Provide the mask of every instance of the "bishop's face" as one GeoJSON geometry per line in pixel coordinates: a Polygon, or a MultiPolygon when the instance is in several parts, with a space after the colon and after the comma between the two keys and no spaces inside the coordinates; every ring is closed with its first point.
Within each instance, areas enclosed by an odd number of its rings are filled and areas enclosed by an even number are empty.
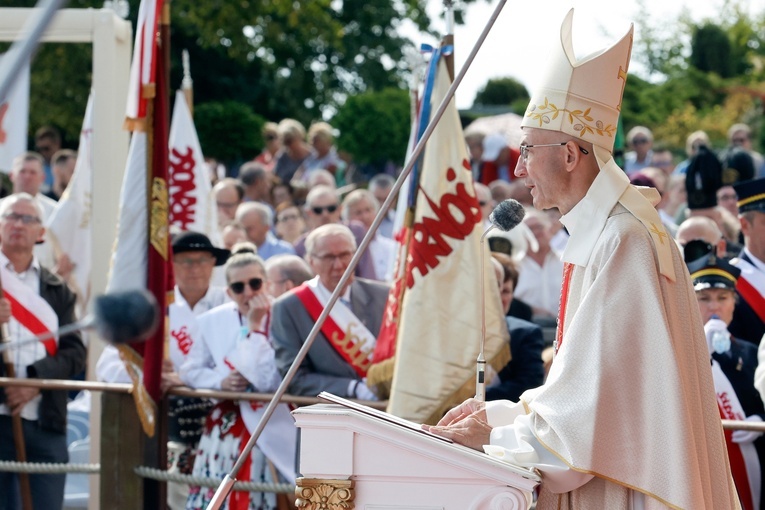
{"type": "MultiPolygon", "coordinates": [[[[514,172],[516,177],[524,179],[524,183],[530,190],[535,208],[541,210],[560,207],[561,199],[566,192],[564,164],[565,162],[566,150],[564,146],[546,146],[542,147],[528,147],[526,157],[520,156],[514,172]]],[[[520,147],[527,146],[558,143],[565,137],[560,133],[538,129],[524,128],[520,147]]]]}

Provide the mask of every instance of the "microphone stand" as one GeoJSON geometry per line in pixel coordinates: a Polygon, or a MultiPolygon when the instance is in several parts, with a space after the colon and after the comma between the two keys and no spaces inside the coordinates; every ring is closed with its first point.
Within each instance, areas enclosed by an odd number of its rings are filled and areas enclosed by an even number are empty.
{"type": "Polygon", "coordinates": [[[480,239],[481,249],[480,265],[481,285],[481,303],[482,317],[480,345],[476,369],[476,392],[475,399],[480,401],[485,402],[485,374],[486,362],[484,354],[484,350],[486,335],[486,321],[485,298],[485,239],[488,234],[496,225],[492,224],[484,233],[480,239]]]}
{"type": "Polygon", "coordinates": [[[289,369],[265,410],[259,422],[239,456],[230,473],[225,476],[207,507],[207,510],[219,510],[232,490],[238,473],[246,461],[261,434],[302,362],[308,353],[330,311],[339,297],[375,234],[386,213],[413,167],[423,151],[426,144],[453,98],[457,88],[461,82],[505,4],[508,0],[500,0],[498,4],[467,58],[465,63],[452,83],[440,105],[434,113],[425,131],[413,150],[410,157],[388,196],[380,208],[372,224],[352,258],[344,273],[289,369]]]}
{"type": "Polygon", "coordinates": [[[4,352],[8,350],[18,348],[24,345],[48,339],[78,331],[90,328],[95,324],[96,320],[93,315],[89,315],[81,320],[64,326],[54,331],[50,331],[37,335],[27,337],[14,342],[6,341],[0,343],[0,352],[4,352]]]}

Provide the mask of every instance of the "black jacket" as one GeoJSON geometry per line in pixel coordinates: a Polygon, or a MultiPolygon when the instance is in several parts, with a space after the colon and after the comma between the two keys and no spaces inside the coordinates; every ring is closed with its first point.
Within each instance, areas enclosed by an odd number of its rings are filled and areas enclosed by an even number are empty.
{"type": "Polygon", "coordinates": [[[510,342],[511,360],[498,374],[501,380],[500,385],[486,388],[486,401],[505,399],[517,402],[522,393],[528,389],[535,388],[542,385],[544,381],[544,366],[541,355],[544,347],[543,331],[538,325],[513,317],[506,317],[507,325],[510,335],[510,342]]]}
{"type": "MultiPolygon", "coordinates": [[[[55,356],[48,355],[27,367],[27,377],[43,379],[68,379],[83,371],[86,365],[86,350],[78,332],[59,337],[58,348],[55,356]]],[[[75,322],[75,306],[76,296],[60,278],[41,266],[39,295],[48,302],[58,317],[59,327],[75,322]]],[[[66,433],[67,407],[67,392],[63,390],[42,390],[39,411],[39,423],[42,428],[61,433],[66,433]]],[[[5,391],[0,387],[0,402],[5,402],[5,391]]],[[[0,374],[5,375],[5,364],[0,364],[0,374]]]]}

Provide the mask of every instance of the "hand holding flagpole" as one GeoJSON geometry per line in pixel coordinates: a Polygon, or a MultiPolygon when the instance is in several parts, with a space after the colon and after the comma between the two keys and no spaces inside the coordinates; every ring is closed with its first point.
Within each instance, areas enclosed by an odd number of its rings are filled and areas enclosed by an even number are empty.
{"type": "MultiPolygon", "coordinates": [[[[27,460],[21,413],[11,415],[13,437],[16,454],[16,460],[22,463],[27,461],[27,460]]],[[[30,482],[28,473],[18,473],[19,479],[23,510],[32,510],[32,499],[30,482]]],[[[2,352],[5,371],[8,378],[16,378],[16,373],[14,364],[10,353],[7,349],[2,352]]],[[[10,340],[8,322],[1,324],[0,333],[0,344],[7,344],[10,340]]],[[[0,280],[0,298],[4,297],[2,283],[0,280]]]]}

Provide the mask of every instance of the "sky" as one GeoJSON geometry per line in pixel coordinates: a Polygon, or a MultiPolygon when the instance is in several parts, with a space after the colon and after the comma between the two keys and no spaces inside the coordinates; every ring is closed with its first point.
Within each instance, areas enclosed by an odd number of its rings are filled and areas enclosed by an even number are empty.
{"type": "MultiPolygon", "coordinates": [[[[528,1],[508,0],[495,24],[466,74],[456,93],[458,108],[466,108],[472,105],[476,93],[490,78],[510,76],[524,83],[531,94],[543,64],[534,61],[560,41],[559,34],[561,22],[570,8],[574,6],[573,40],[576,54],[581,57],[608,46],[619,39],[628,31],[631,22],[635,22],[635,42],[641,38],[637,2],[628,0],[542,0],[528,1]]],[[[467,6],[465,24],[455,27],[455,69],[460,69],[500,0],[478,0],[467,6]]],[[[642,0],[650,13],[649,22],[658,22],[665,19],[675,19],[684,7],[689,7],[694,22],[717,17],[725,0],[642,0]]],[[[443,33],[446,25],[440,15],[443,10],[443,0],[428,0],[428,13],[433,21],[432,27],[443,33]]],[[[752,15],[759,15],[765,11],[765,0],[738,0],[752,15]]],[[[435,43],[434,39],[412,30],[411,38],[416,43],[435,43]]],[[[643,74],[633,55],[630,71],[643,74]]]]}

